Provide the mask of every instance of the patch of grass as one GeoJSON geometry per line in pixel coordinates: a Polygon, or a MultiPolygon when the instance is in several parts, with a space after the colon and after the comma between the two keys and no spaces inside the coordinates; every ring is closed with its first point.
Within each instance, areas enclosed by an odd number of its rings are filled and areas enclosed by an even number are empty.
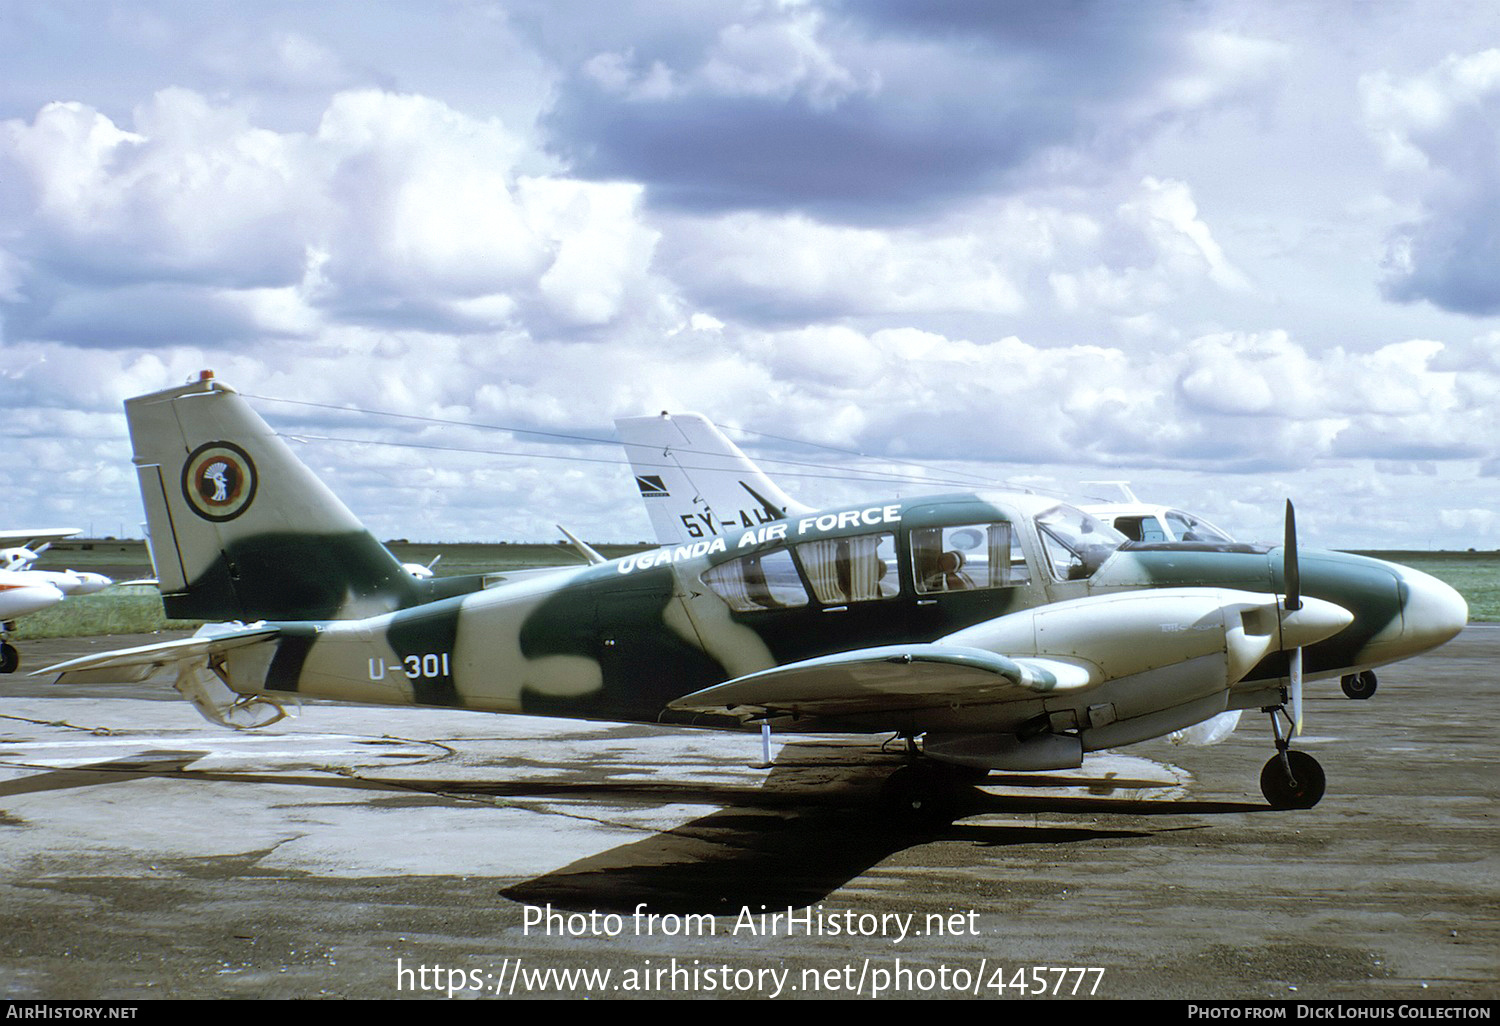
{"type": "Polygon", "coordinates": [[[1470,620],[1474,622],[1500,622],[1500,552],[1451,552],[1373,551],[1359,554],[1398,563],[1431,575],[1455,588],[1468,602],[1470,620]]]}
{"type": "Polygon", "coordinates": [[[19,640],[59,637],[149,633],[165,629],[193,629],[201,624],[197,622],[168,619],[165,615],[161,598],[154,585],[113,586],[95,594],[71,597],[58,604],[17,621],[14,637],[19,640]]]}

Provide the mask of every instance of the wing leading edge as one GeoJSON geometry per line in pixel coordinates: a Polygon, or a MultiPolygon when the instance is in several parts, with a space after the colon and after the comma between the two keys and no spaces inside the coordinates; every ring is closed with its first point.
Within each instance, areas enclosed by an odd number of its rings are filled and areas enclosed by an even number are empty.
{"type": "Polygon", "coordinates": [[[796,716],[832,716],[964,704],[994,703],[1029,698],[1086,687],[1095,682],[1085,667],[1056,659],[1008,657],[980,649],[938,644],[915,644],[866,648],[802,661],[744,676],[675,699],[668,706],[674,710],[737,715],[749,719],[769,714],[792,713],[796,716]]]}

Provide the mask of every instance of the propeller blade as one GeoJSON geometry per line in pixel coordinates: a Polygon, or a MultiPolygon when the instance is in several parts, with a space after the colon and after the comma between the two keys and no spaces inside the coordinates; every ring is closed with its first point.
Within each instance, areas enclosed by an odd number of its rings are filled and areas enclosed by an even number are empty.
{"type": "MultiPolygon", "coordinates": [[[[1294,507],[1289,498],[1286,503],[1284,550],[1284,613],[1289,614],[1300,610],[1303,605],[1300,595],[1300,577],[1294,507]]],[[[1303,657],[1302,647],[1291,649],[1289,656],[1289,675],[1291,714],[1296,735],[1301,736],[1303,721],[1302,698],[1303,657]]]]}
{"type": "Polygon", "coordinates": [[[1302,649],[1298,647],[1291,652],[1289,666],[1291,712],[1295,734],[1300,737],[1303,727],[1302,688],[1302,649]]]}
{"type": "Polygon", "coordinates": [[[1300,570],[1299,572],[1294,506],[1289,498],[1286,503],[1284,553],[1284,567],[1285,609],[1290,612],[1300,609],[1302,605],[1300,597],[1300,570]]]}

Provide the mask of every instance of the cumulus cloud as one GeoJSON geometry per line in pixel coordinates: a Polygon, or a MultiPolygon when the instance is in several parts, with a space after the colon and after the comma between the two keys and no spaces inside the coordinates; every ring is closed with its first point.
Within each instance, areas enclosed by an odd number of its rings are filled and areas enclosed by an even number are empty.
{"type": "Polygon", "coordinates": [[[24,238],[15,255],[34,264],[66,265],[66,274],[83,279],[120,282],[169,279],[241,286],[277,285],[296,279],[302,262],[294,140],[251,127],[242,111],[213,106],[196,94],[171,88],[136,112],[137,131],[122,130],[99,112],[76,102],[48,104],[30,124],[12,119],[0,126],[0,167],[12,184],[5,190],[1,212],[7,227],[24,238]]]}
{"type": "MultiPolygon", "coordinates": [[[[546,538],[559,518],[594,538],[643,538],[648,530],[617,448],[600,442],[614,416],[673,409],[882,456],[903,476],[918,462],[990,480],[1019,473],[1065,487],[1078,478],[1129,476],[1207,513],[1249,518],[1289,494],[1342,545],[1409,531],[1367,511],[1401,507],[1440,537],[1496,536],[1500,522],[1472,514],[1500,503],[1493,412],[1500,404],[1496,337],[1412,304],[1396,310],[1368,295],[1368,253],[1387,245],[1386,297],[1488,310],[1495,58],[1441,58],[1474,23],[1413,18],[1399,54],[1388,56],[1392,21],[1223,5],[835,0],[667,4],[620,0],[606,19],[587,6],[523,0],[492,5],[266,5],[226,11],[146,3],[143,16],[92,27],[89,5],[64,2],[45,18],[27,11],[0,99],[0,401],[10,456],[0,486],[47,514],[93,506],[139,519],[119,401],[212,368],[253,400],[380,533],[411,536],[546,538]],[[1346,87],[1371,66],[1395,69],[1363,80],[1363,120],[1346,87]],[[372,409],[446,421],[382,419],[372,409]]],[[[791,468],[795,483],[836,502],[836,471],[791,468]]]]}
{"type": "Polygon", "coordinates": [[[656,235],[638,218],[639,186],[518,174],[527,146],[496,119],[472,118],[429,98],[365,90],[336,94],[313,134],[258,128],[245,110],[171,88],[138,110],[128,130],[81,103],[51,103],[30,120],[0,124],[0,165],[9,184],[0,195],[0,221],[10,242],[0,265],[0,304],[4,304],[7,338],[53,338],[103,346],[185,341],[196,331],[204,344],[286,333],[310,335],[326,320],[382,320],[463,332],[532,323],[556,332],[606,325],[644,296],[656,235]]]}
{"type": "Polygon", "coordinates": [[[1451,56],[1422,74],[1401,78],[1383,72],[1364,77],[1361,84],[1367,122],[1383,149],[1398,193],[1416,206],[1416,215],[1395,228],[1387,238],[1382,289],[1386,297],[1401,302],[1427,301],[1445,310],[1477,316],[1500,314],[1500,150],[1495,145],[1494,124],[1500,116],[1500,50],[1489,50],[1464,56],[1451,56]]]}
{"type": "Polygon", "coordinates": [[[800,215],[764,215],[745,212],[717,218],[678,219],[663,245],[663,266],[693,299],[723,313],[764,321],[816,319],[854,314],[907,313],[940,309],[1012,314],[1024,307],[1024,299],[992,237],[980,226],[957,234],[891,231],[824,224],[800,215]]]}
{"type": "Polygon", "coordinates": [[[880,86],[878,76],[868,75],[861,81],[840,63],[819,36],[824,17],[815,9],[789,9],[779,18],[724,25],[704,50],[700,64],[678,73],[657,59],[647,67],[639,67],[635,50],[601,52],[584,63],[582,72],[609,93],[628,101],[659,101],[693,96],[742,97],[784,101],[800,96],[815,110],[831,110],[853,92],[872,93],[880,86]]]}
{"type": "MultiPolygon", "coordinates": [[[[862,331],[831,325],[768,333],[743,341],[763,417],[793,435],[867,451],[1015,464],[1064,463],[1102,467],[1126,465],[1298,470],[1326,459],[1476,459],[1494,450],[1491,404],[1449,372],[1434,368],[1443,346],[1421,340],[1391,344],[1369,353],[1315,350],[1280,333],[1206,336],[1180,350],[1132,351],[1116,346],[1040,346],[1012,337],[985,343],[909,329],[862,331]]],[[[739,409],[752,401],[743,392],[730,399],[739,409]]]]}
{"type": "MultiPolygon", "coordinates": [[[[1237,100],[1267,83],[1286,53],[1278,45],[1195,28],[1191,17],[1160,11],[1140,18],[1110,3],[1085,3],[1057,9],[1035,4],[919,4],[727,5],[710,33],[700,20],[686,19],[678,32],[661,25],[643,39],[581,55],[548,119],[553,145],[584,176],[642,181],[654,202],[682,209],[800,211],[843,222],[911,220],[996,188],[1016,188],[1027,174],[1085,179],[1162,127],[1237,100]]],[[[584,28],[580,47],[601,36],[584,28]]]]}
{"type": "Polygon", "coordinates": [[[802,214],[743,212],[713,216],[679,216],[662,219],[661,266],[693,302],[745,319],[770,324],[849,316],[904,315],[920,322],[925,314],[984,314],[985,323],[1005,323],[1009,316],[1039,307],[1055,307],[1068,317],[1103,313],[1135,318],[1191,292],[1245,292],[1249,283],[1219,247],[1185,183],[1147,177],[1112,206],[1104,196],[1020,196],[974,202],[916,228],[833,225],[802,214]]]}

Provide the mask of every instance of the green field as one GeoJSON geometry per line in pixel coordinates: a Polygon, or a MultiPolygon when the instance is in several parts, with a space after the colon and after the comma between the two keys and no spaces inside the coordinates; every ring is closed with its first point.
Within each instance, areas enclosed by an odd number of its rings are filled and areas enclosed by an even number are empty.
{"type": "Polygon", "coordinates": [[[1468,603],[1470,620],[1474,622],[1500,622],[1500,552],[1450,552],[1374,551],[1360,554],[1405,565],[1432,575],[1450,585],[1462,594],[1468,603]]]}
{"type": "MultiPolygon", "coordinates": [[[[196,627],[196,623],[167,620],[153,585],[118,585],[95,595],[77,597],[17,622],[16,639],[153,632],[158,630],[196,627]]],[[[388,546],[401,561],[425,564],[441,555],[434,571],[441,577],[583,563],[572,547],[559,544],[413,544],[394,542],[388,546]]],[[[1367,552],[1362,554],[1401,563],[1435,576],[1457,589],[1467,599],[1472,622],[1500,622],[1500,552],[1367,552]]],[[[122,582],[152,575],[144,542],[107,540],[61,544],[44,554],[39,569],[73,569],[105,573],[122,582]]],[[[614,558],[649,547],[637,545],[595,545],[605,557],[614,558]]]]}

